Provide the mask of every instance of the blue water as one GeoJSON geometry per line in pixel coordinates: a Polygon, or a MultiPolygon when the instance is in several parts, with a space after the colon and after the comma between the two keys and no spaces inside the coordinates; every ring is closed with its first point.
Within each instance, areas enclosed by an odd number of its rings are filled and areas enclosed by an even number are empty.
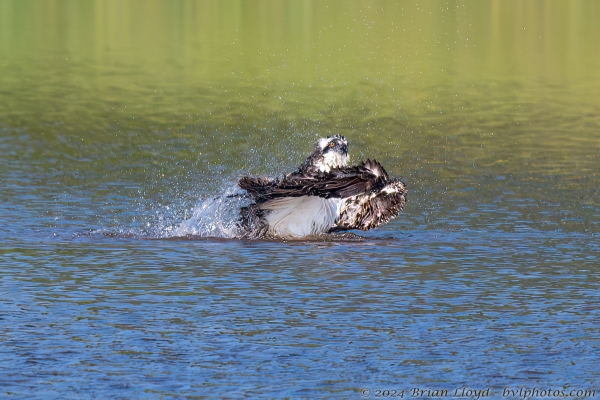
{"type": "MultiPolygon", "coordinates": [[[[247,241],[230,237],[226,228],[235,225],[238,204],[226,200],[241,172],[234,164],[223,164],[211,175],[211,165],[196,169],[184,159],[169,158],[155,170],[151,161],[143,168],[129,169],[146,145],[136,144],[105,151],[103,146],[48,142],[7,126],[2,141],[3,170],[0,239],[0,397],[13,398],[284,398],[360,398],[362,388],[392,390],[485,388],[498,397],[505,388],[596,389],[600,380],[600,312],[597,305],[600,285],[597,189],[596,154],[587,141],[570,147],[582,157],[556,161],[560,148],[547,142],[525,162],[501,149],[466,158],[484,139],[463,139],[460,152],[435,153],[421,153],[408,149],[401,157],[403,167],[394,166],[393,158],[381,158],[391,171],[401,169],[409,191],[406,210],[388,225],[350,237],[326,236],[306,241],[247,241]],[[176,175],[181,161],[185,173],[176,175]],[[106,156],[119,162],[100,162],[106,156]],[[78,157],[64,157],[75,149],[78,157]]],[[[270,164],[249,152],[247,163],[276,175],[282,166],[290,171],[305,155],[305,135],[297,135],[298,148],[287,155],[293,161],[270,164]]],[[[159,156],[190,147],[175,135],[166,137],[170,147],[156,147],[159,156]]],[[[203,126],[186,127],[190,140],[215,140],[203,126]]],[[[355,154],[362,151],[359,136],[346,131],[355,154]]]]}
{"type": "Polygon", "coordinates": [[[1,246],[2,280],[2,390],[8,398],[97,398],[272,397],[308,398],[335,397],[358,398],[358,388],[408,389],[415,387],[453,390],[464,385],[499,392],[505,387],[535,386],[595,388],[600,378],[598,344],[598,243],[597,236],[534,231],[504,233],[465,229],[454,231],[416,228],[404,230],[395,222],[382,232],[384,240],[373,236],[361,241],[335,241],[286,243],[207,239],[185,240],[85,237],[28,241],[1,246]]]}

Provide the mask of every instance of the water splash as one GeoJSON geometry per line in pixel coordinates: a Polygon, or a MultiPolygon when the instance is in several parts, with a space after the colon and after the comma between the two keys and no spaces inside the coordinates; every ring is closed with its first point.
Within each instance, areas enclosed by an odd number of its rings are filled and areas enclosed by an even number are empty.
{"type": "Polygon", "coordinates": [[[241,207],[248,205],[250,200],[243,196],[236,184],[231,184],[218,196],[200,200],[193,210],[191,216],[179,224],[163,229],[161,237],[167,238],[192,236],[197,237],[234,238],[240,237],[243,232],[238,226],[239,212],[241,207]]]}

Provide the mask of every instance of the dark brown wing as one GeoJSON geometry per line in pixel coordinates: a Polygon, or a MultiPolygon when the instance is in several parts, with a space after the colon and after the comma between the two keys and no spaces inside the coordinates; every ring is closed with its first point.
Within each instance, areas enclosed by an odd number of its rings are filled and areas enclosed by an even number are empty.
{"type": "Polygon", "coordinates": [[[357,196],[347,202],[343,208],[336,226],[329,231],[332,232],[355,229],[368,230],[388,222],[402,211],[405,205],[407,192],[403,183],[393,178],[382,190],[357,196]]]}
{"type": "Polygon", "coordinates": [[[269,178],[263,177],[254,177],[246,176],[241,178],[238,182],[239,187],[247,191],[250,196],[255,199],[264,197],[268,195],[277,185],[277,181],[269,178]]]}
{"type": "Polygon", "coordinates": [[[264,201],[278,197],[318,196],[325,198],[345,198],[359,194],[381,189],[387,184],[389,178],[383,167],[376,161],[368,160],[357,166],[335,169],[330,172],[317,174],[295,173],[278,180],[272,180],[265,178],[243,177],[239,182],[239,186],[244,189],[257,201],[264,201]]]}

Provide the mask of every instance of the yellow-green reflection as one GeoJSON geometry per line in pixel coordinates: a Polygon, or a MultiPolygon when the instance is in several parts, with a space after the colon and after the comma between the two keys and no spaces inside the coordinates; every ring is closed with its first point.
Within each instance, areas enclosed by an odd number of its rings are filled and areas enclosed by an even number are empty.
{"type": "MultiPolygon", "coordinates": [[[[495,160],[515,155],[525,159],[538,145],[551,145],[556,153],[573,144],[573,135],[583,143],[571,156],[596,142],[597,110],[600,100],[600,54],[596,38],[600,37],[600,25],[596,20],[600,7],[597,1],[449,1],[445,2],[268,0],[254,1],[152,1],[131,0],[61,1],[7,0],[0,2],[0,100],[2,125],[42,131],[46,125],[60,123],[67,134],[76,135],[91,129],[97,138],[123,126],[181,130],[191,125],[212,124],[236,127],[251,137],[263,128],[275,135],[286,136],[272,125],[273,119],[297,123],[311,130],[318,121],[322,132],[354,133],[354,142],[377,154],[398,154],[397,142],[402,138],[404,147],[429,152],[433,133],[443,140],[472,132],[503,138],[485,155],[495,160]]],[[[448,151],[453,145],[446,141],[440,145],[448,151]]]]}
{"type": "Polygon", "coordinates": [[[176,66],[183,80],[194,82],[229,78],[230,74],[247,74],[245,81],[263,77],[270,83],[314,83],[322,80],[342,84],[364,79],[393,79],[398,76],[410,77],[418,82],[441,83],[455,76],[501,78],[518,76],[564,82],[571,82],[598,77],[599,57],[596,41],[600,31],[595,19],[600,5],[593,1],[450,1],[446,2],[350,1],[196,1],[56,1],[16,0],[0,2],[0,53],[3,58],[36,59],[59,54],[104,65],[135,64],[154,77],[164,77],[166,65],[176,66]]]}

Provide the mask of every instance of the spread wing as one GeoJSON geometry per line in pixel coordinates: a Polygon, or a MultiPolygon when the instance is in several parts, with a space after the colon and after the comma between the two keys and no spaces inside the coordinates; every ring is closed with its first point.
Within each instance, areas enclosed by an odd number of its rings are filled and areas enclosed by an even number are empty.
{"type": "Polygon", "coordinates": [[[254,199],[268,198],[268,194],[275,188],[277,187],[278,182],[272,179],[264,177],[254,177],[246,176],[241,178],[238,182],[238,186],[243,189],[247,191],[250,196],[254,199]]]}
{"type": "Polygon", "coordinates": [[[245,189],[255,201],[260,202],[279,197],[316,196],[326,198],[345,198],[359,194],[382,189],[389,182],[389,178],[384,168],[377,161],[369,159],[359,165],[335,169],[327,173],[310,174],[306,173],[294,173],[277,180],[260,177],[244,177],[240,179],[239,184],[240,188],[245,189]]]}
{"type": "Polygon", "coordinates": [[[393,178],[382,190],[354,197],[349,201],[345,202],[335,227],[331,228],[330,232],[340,231],[354,229],[368,230],[388,222],[402,211],[405,205],[407,192],[403,183],[393,178]]]}

